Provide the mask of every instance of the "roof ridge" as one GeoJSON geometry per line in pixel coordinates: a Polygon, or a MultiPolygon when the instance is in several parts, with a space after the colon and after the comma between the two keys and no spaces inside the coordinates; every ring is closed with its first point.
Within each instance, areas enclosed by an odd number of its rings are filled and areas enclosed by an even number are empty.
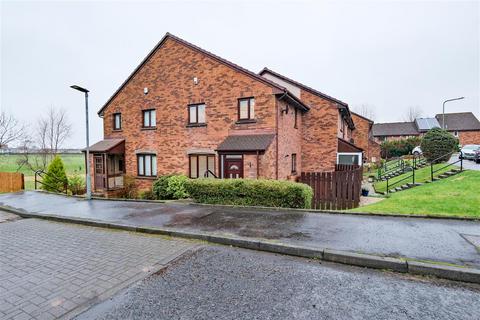
{"type": "Polygon", "coordinates": [[[217,61],[233,68],[240,72],[250,76],[279,90],[290,94],[288,90],[284,87],[256,73],[245,68],[208,51],[189,42],[170,33],[171,32],[167,32],[158,43],[154,47],[134,70],[107,101],[97,113],[100,115],[106,107],[116,96],[123,88],[133,77],[150,59],[153,55],[163,44],[169,38],[182,44],[192,49],[202,53],[217,61]]]}

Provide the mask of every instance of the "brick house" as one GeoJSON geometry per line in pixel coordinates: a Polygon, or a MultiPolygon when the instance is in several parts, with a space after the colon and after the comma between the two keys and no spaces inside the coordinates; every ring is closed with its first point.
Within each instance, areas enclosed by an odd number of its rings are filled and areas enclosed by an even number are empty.
{"type": "Polygon", "coordinates": [[[354,124],[347,104],[302,85],[272,79],[273,72],[263,70],[260,74],[256,74],[168,33],[161,40],[97,113],[104,121],[104,139],[91,146],[92,185],[95,192],[107,194],[122,188],[124,175],[134,176],[139,188],[148,188],[157,176],[181,172],[191,177],[246,178],[296,179],[301,171],[333,171],[337,162],[361,162],[362,150],[351,141],[354,124]]]}
{"type": "Polygon", "coordinates": [[[430,129],[434,127],[442,127],[445,121],[445,129],[458,138],[461,145],[472,144],[480,144],[480,122],[472,112],[462,112],[460,113],[445,113],[445,119],[443,122],[443,114],[438,114],[433,118],[418,118],[411,122],[376,123],[373,126],[373,135],[375,140],[379,143],[386,141],[390,141],[404,139],[409,137],[422,136],[430,129]]]}
{"type": "Polygon", "coordinates": [[[355,129],[352,134],[355,145],[363,149],[364,153],[364,162],[376,162],[380,160],[380,153],[381,151],[380,144],[374,140],[373,133],[373,128],[374,122],[371,120],[361,115],[351,112],[353,121],[355,125],[355,129]]]}

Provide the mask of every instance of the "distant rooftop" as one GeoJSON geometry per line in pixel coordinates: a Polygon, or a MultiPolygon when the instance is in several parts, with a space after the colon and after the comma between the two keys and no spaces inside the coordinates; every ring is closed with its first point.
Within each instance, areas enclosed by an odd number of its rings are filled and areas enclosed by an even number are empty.
{"type": "Polygon", "coordinates": [[[416,118],[414,122],[419,132],[425,132],[433,128],[439,128],[441,127],[439,123],[436,118],[416,118]]]}
{"type": "MultiPolygon", "coordinates": [[[[480,130],[480,122],[475,116],[472,112],[464,112],[460,113],[445,113],[445,129],[452,131],[453,130],[457,131],[474,130],[480,130]]],[[[442,114],[437,114],[436,117],[441,126],[442,122],[442,114]]]]}

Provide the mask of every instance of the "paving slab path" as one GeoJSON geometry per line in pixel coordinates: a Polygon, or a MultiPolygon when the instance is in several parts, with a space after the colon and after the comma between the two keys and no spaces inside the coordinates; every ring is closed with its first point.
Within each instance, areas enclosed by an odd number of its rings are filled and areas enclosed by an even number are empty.
{"type": "Polygon", "coordinates": [[[404,257],[422,260],[446,262],[480,268],[480,255],[472,241],[467,241],[465,236],[480,236],[480,222],[442,219],[431,219],[400,217],[366,216],[347,214],[336,214],[316,213],[288,210],[267,210],[170,203],[163,204],[157,203],[101,200],[86,201],[82,199],[30,191],[0,195],[0,205],[12,207],[34,213],[59,215],[67,217],[86,218],[137,226],[164,227],[176,230],[213,233],[219,235],[229,235],[271,240],[310,247],[325,248],[385,256],[404,257]]]}
{"type": "Polygon", "coordinates": [[[152,274],[165,266],[170,262],[188,251],[194,251],[200,246],[194,242],[166,239],[164,237],[54,222],[38,219],[21,219],[0,224],[0,319],[45,319],[70,318],[132,284],[152,274]]]}

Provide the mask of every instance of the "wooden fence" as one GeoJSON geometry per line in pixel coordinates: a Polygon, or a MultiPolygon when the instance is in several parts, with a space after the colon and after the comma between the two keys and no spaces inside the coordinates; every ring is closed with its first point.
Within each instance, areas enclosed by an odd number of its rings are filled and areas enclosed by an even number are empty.
{"type": "Polygon", "coordinates": [[[300,182],[310,185],[314,193],[312,203],[312,208],[316,209],[339,210],[355,208],[359,206],[361,190],[362,174],[362,168],[358,166],[346,165],[337,165],[334,172],[301,172],[300,182]]]}
{"type": "Polygon", "coordinates": [[[4,172],[0,172],[0,192],[15,192],[24,189],[24,175],[21,173],[4,172]]]}

